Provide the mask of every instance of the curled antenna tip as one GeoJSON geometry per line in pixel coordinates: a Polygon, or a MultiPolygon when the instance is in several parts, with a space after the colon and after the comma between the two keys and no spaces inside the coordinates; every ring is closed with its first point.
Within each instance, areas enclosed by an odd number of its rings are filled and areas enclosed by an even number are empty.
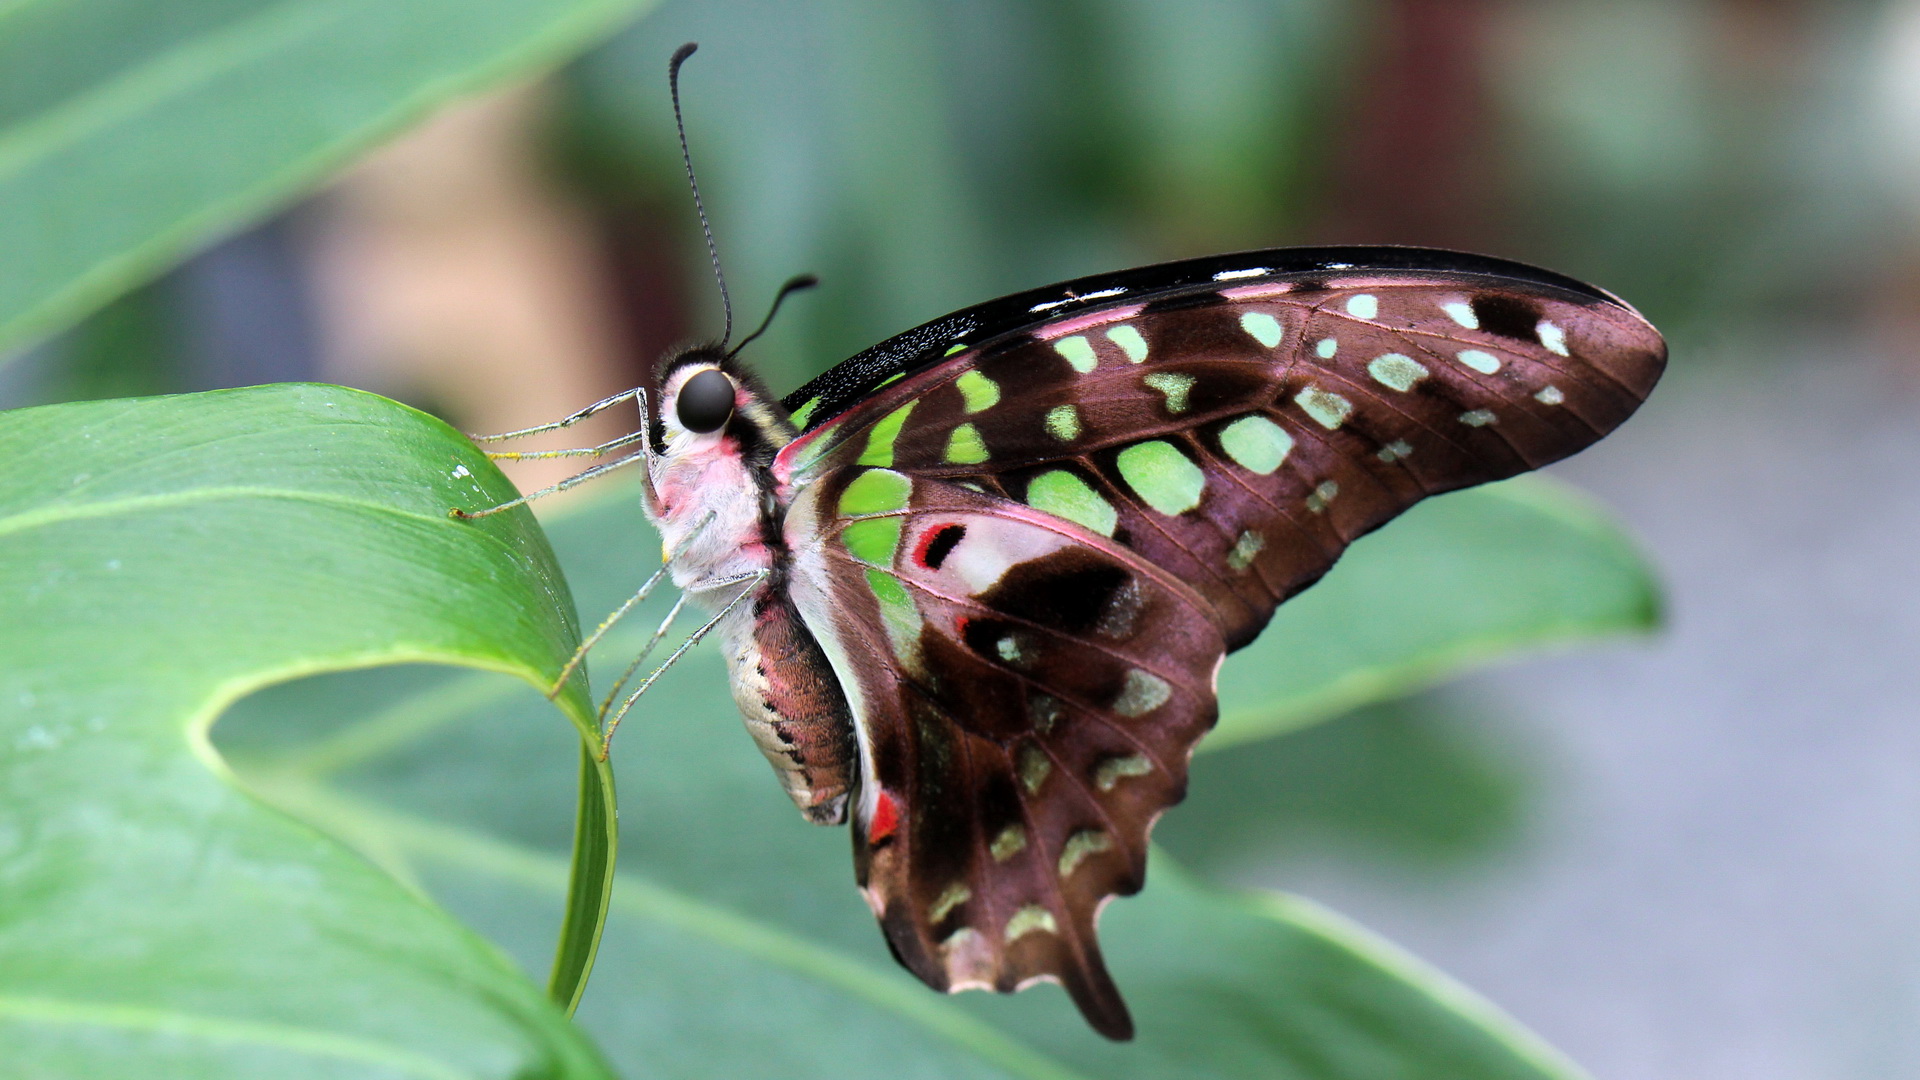
{"type": "Polygon", "coordinates": [[[675,72],[685,60],[697,51],[699,45],[695,42],[687,42],[678,48],[672,55],[670,61],[670,72],[675,72]]]}
{"type": "Polygon", "coordinates": [[[813,274],[807,273],[793,276],[781,286],[766,316],[758,327],[744,338],[726,354],[729,358],[738,355],[747,345],[760,336],[768,329],[784,301],[792,293],[815,287],[819,284],[819,279],[813,274]]]}

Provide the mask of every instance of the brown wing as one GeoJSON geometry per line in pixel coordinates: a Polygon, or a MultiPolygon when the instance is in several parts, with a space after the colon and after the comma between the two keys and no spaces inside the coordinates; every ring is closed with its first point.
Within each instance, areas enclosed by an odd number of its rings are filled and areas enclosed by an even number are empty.
{"type": "MultiPolygon", "coordinates": [[[[1099,957],[1093,925],[1103,899],[1139,889],[1151,820],[1182,796],[1188,753],[1215,717],[1212,676],[1224,651],[1252,641],[1279,603],[1321,577],[1351,542],[1428,495],[1521,473],[1585,448],[1630,415],[1657,381],[1666,355],[1660,336],[1633,310],[1595,291],[1497,273],[1379,268],[1289,274],[1209,265],[1206,282],[1135,295],[1123,284],[1016,308],[1058,316],[953,345],[950,357],[889,376],[781,451],[773,471],[798,492],[787,524],[796,605],[825,648],[852,705],[862,756],[855,846],[861,881],[900,960],[935,987],[1012,989],[1034,978],[1059,978],[1098,1030],[1123,1038],[1131,1024],[1099,957]]],[[[913,350],[940,347],[910,332],[913,350]]]]}
{"type": "Polygon", "coordinates": [[[1460,273],[1359,270],[1306,281],[1227,282],[1145,303],[1124,302],[1000,336],[887,387],[838,419],[823,422],[781,455],[787,467],[818,475],[860,460],[914,475],[963,482],[1079,521],[1189,582],[1212,604],[1230,648],[1252,640],[1280,602],[1324,575],[1348,544],[1428,495],[1515,475],[1584,449],[1627,418],[1650,391],[1665,363],[1659,333],[1625,305],[1541,283],[1460,273]]]}
{"type": "Polygon", "coordinates": [[[896,472],[870,469],[845,482],[818,486],[797,505],[788,533],[813,539],[796,547],[792,596],[841,676],[858,726],[862,779],[854,831],[857,877],[900,961],[934,988],[1012,991],[1041,978],[1061,981],[1094,1027],[1112,1038],[1131,1037],[1131,1020],[1101,958],[1094,926],[1103,900],[1142,887],[1150,826],[1159,813],[1182,797],[1191,749],[1218,715],[1212,681],[1225,647],[1206,602],[1178,580],[1110,541],[1018,504],[938,482],[913,482],[896,472]]]}

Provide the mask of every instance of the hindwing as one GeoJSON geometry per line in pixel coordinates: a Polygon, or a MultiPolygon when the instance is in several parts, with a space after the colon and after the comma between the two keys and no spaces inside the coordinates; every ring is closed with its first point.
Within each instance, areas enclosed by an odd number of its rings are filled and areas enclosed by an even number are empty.
{"type": "Polygon", "coordinates": [[[1120,544],[1001,498],[876,467],[809,488],[788,519],[795,556],[791,593],[839,671],[857,724],[862,783],[853,820],[857,877],[900,961],[935,988],[1013,990],[1035,979],[1059,979],[1099,1031],[1120,1039],[1131,1034],[1131,1021],[1101,959],[1094,924],[1102,899],[1139,890],[1144,878],[1148,828],[1162,810],[1183,797],[1190,749],[1217,718],[1212,679],[1226,647],[1204,599],[1120,544]]]}

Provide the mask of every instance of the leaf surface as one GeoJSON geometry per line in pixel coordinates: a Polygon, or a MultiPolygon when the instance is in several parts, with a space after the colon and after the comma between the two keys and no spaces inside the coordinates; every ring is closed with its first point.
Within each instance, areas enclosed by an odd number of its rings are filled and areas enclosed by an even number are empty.
{"type": "Polygon", "coordinates": [[[0,6],[0,253],[0,348],[56,328],[162,270],[198,244],[299,194],[366,147],[459,95],[560,61],[607,33],[646,5],[643,0],[28,0],[0,6]]]}
{"type": "MultiPolygon", "coordinates": [[[[0,710],[0,1041],[13,1076],[588,1078],[609,1075],[578,1029],[493,947],[357,854],[238,791],[207,730],[227,704],[260,685],[319,671],[419,660],[487,669],[539,684],[556,674],[577,638],[569,594],[540,528],[524,511],[457,523],[445,511],[510,498],[513,489],[470,443],[437,420],[378,397],[330,386],[279,386],[189,396],[58,405],[0,415],[0,710]]],[[[579,735],[544,706],[535,721],[557,734],[558,806],[572,793],[579,735]]],[[[560,699],[580,726],[592,720],[578,684],[560,699]]]]}
{"type": "Polygon", "coordinates": [[[1565,485],[1536,474],[1427,500],[1356,544],[1326,578],[1280,608],[1261,638],[1229,658],[1220,675],[1222,721],[1200,748],[1214,750],[1282,733],[1378,700],[1388,699],[1519,652],[1603,636],[1649,631],[1660,621],[1658,580],[1631,540],[1591,501],[1565,485]]]}
{"type": "MultiPolygon", "coordinates": [[[[633,1075],[1141,1077],[1576,1077],[1579,1071],[1479,999],[1351,924],[1302,900],[1213,889],[1157,854],[1145,893],[1110,906],[1102,925],[1110,960],[1141,1027],[1137,1042],[1117,1047],[1088,1032],[1058,989],[1043,987],[1008,998],[934,995],[895,966],[852,883],[846,832],[802,823],[739,726],[718,654],[702,648],[665,676],[624,728],[614,752],[621,771],[625,859],[596,979],[579,1016],[633,1075]]],[[[525,693],[496,699],[477,677],[418,670],[388,675],[417,681],[411,690],[343,676],[278,688],[247,703],[223,730],[268,793],[309,818],[388,850],[449,906],[532,966],[539,964],[564,866],[566,820],[560,807],[534,794],[564,782],[555,731],[532,722],[538,700],[525,693]],[[307,744],[290,742],[312,716],[365,715],[366,721],[307,744]]],[[[1475,555],[1477,529],[1522,530],[1528,549],[1559,552],[1560,565],[1622,557],[1619,537],[1599,519],[1537,510],[1527,492],[1454,494],[1359,544],[1317,590],[1352,588],[1376,601],[1273,628],[1275,654],[1302,653],[1283,677],[1346,688],[1342,701],[1393,692],[1525,643],[1621,630],[1620,610],[1644,612],[1648,575],[1633,558],[1618,576],[1581,585],[1546,575],[1512,577],[1512,550],[1495,546],[1475,555]],[[1528,602],[1474,611],[1455,628],[1484,637],[1480,649],[1446,651],[1446,605],[1393,593],[1396,529],[1403,545],[1451,551],[1435,572],[1467,576],[1460,591],[1503,581],[1528,602]],[[1349,646],[1308,651],[1306,642],[1340,631],[1349,646]],[[1421,634],[1389,632],[1419,618],[1421,634]]],[[[548,523],[589,618],[618,604],[659,557],[629,488],[548,523]]],[[[1329,694],[1280,681],[1270,656],[1246,655],[1230,707],[1267,731],[1290,729],[1323,714],[1329,694]]],[[[597,684],[618,672],[664,608],[662,600],[617,630],[593,663],[597,684]]]]}

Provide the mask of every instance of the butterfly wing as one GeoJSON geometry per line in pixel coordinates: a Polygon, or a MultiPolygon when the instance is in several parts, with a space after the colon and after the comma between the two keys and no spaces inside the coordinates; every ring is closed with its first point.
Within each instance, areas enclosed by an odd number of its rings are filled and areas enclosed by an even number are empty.
{"type": "Polygon", "coordinates": [[[865,886],[897,955],[932,986],[1009,988],[1036,977],[1059,977],[1097,1028],[1116,1036],[1128,1028],[1092,935],[1100,900],[1139,888],[1147,831],[1156,814],[1182,796],[1186,758],[1215,715],[1211,677],[1222,653],[1252,640],[1282,601],[1321,577],[1350,543],[1427,495],[1510,476],[1578,452],[1630,416],[1658,379],[1666,354],[1659,334],[1623,302],[1566,278],[1497,260],[1405,248],[1251,253],[1090,279],[993,302],[903,334],[818,378],[787,401],[807,430],[776,459],[775,474],[796,492],[787,532],[795,557],[794,599],[843,677],[864,755],[855,847],[865,886]],[[1142,605],[1123,642],[1022,615],[1088,569],[1125,582],[1142,605]],[[1021,765],[1031,746],[1041,748],[1069,782],[1023,793],[1021,765]],[[993,839],[1017,811],[1030,840],[1026,861],[992,859],[993,839]],[[1063,703],[1073,722],[1046,729],[1032,695],[1063,703]],[[1139,776],[1116,780],[1126,756],[1124,739],[1146,764],[1139,776]],[[1016,627],[1007,650],[985,627],[1016,627]],[[1037,935],[1039,904],[1058,940],[1037,935]],[[961,590],[947,564],[971,568],[961,590]]]}
{"type": "Polygon", "coordinates": [[[1131,1020],[1100,956],[1093,924],[1105,897],[1136,892],[1144,881],[1147,835],[1154,817],[1183,796],[1190,749],[1216,718],[1213,678],[1226,648],[1207,602],[1177,579],[1115,543],[1047,514],[948,483],[870,468],[808,489],[789,514],[789,534],[813,539],[794,549],[792,594],[842,679],[855,715],[862,778],[854,832],[857,877],[901,962],[935,988],[1014,990],[1039,977],[1060,980],[1097,1030],[1117,1039],[1131,1036],[1131,1020]]]}

